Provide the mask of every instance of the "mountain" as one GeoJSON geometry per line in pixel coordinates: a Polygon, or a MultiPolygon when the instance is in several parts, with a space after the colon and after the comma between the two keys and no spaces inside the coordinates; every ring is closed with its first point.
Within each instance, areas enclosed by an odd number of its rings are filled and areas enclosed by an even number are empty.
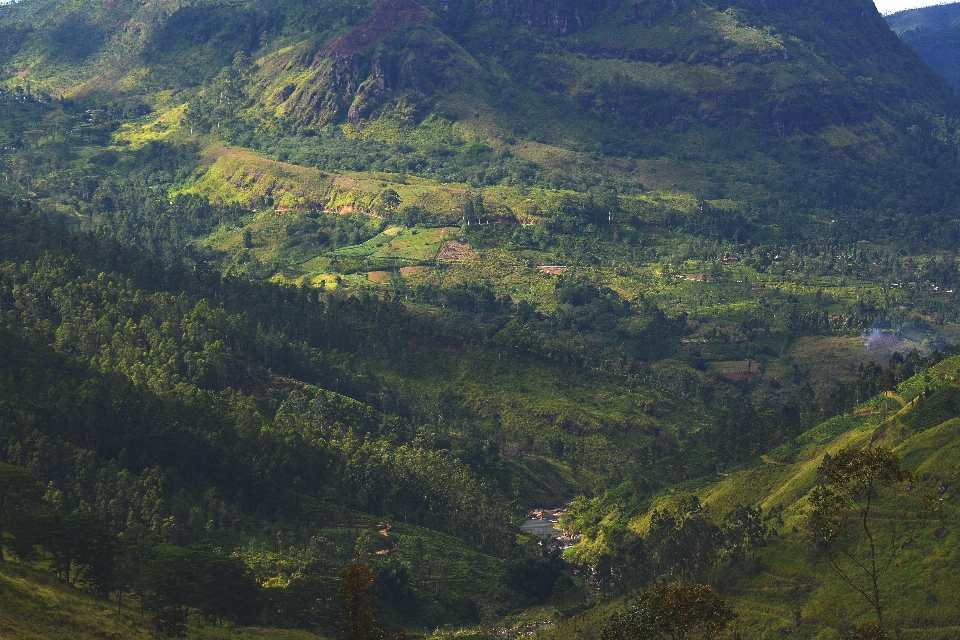
{"type": "Polygon", "coordinates": [[[891,27],[902,39],[919,53],[927,63],[945,79],[955,91],[960,92],[960,4],[946,4],[898,12],[885,17],[891,27]]]}
{"type": "Polygon", "coordinates": [[[334,2],[306,5],[291,0],[273,5],[76,3],[69,10],[54,0],[34,0],[5,7],[0,18],[8,87],[32,85],[47,95],[97,101],[121,99],[128,119],[152,110],[159,115],[186,106],[186,131],[212,133],[232,144],[257,149],[274,158],[327,170],[380,170],[488,185],[502,183],[588,186],[599,182],[624,190],[677,190],[708,199],[729,199],[768,215],[767,223],[782,223],[782,210],[880,208],[897,217],[891,197],[920,215],[940,214],[944,199],[922,200],[899,177],[909,172],[939,194],[945,187],[930,172],[937,144],[907,135],[910,125],[930,130],[932,117],[953,114],[956,107],[950,91],[909,48],[900,43],[868,0],[848,0],[825,7],[816,2],[572,2],[448,2],[437,4],[395,0],[345,7],[334,2]]]}

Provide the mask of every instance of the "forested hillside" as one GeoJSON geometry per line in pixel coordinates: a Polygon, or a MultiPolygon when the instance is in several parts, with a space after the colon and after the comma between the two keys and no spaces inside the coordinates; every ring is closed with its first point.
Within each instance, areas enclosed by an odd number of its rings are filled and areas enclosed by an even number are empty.
{"type": "MultiPolygon", "coordinates": [[[[708,583],[739,612],[744,637],[833,637],[868,618],[868,609],[840,592],[808,545],[807,497],[824,452],[878,442],[941,482],[948,516],[950,474],[942,462],[954,413],[951,371],[960,338],[958,103],[948,84],[893,32],[869,0],[506,1],[279,2],[24,0],[0,7],[0,546],[19,585],[43,583],[33,569],[93,594],[70,609],[89,637],[114,632],[98,607],[108,600],[129,632],[216,638],[236,631],[366,638],[420,634],[506,637],[551,626],[550,634],[596,637],[639,591],[662,579],[708,583]],[[561,514],[562,542],[540,540],[547,514],[561,514]],[[892,417],[885,396],[909,405],[892,417]]],[[[950,632],[949,567],[934,576],[911,551],[888,627],[923,639],[950,632]]],[[[952,567],[947,527],[922,551],[952,567]]],[[[17,601],[34,612],[40,600],[17,587],[17,601]]]]}
{"type": "MultiPolygon", "coordinates": [[[[561,521],[566,530],[581,532],[584,540],[574,554],[598,558],[593,562],[609,571],[609,588],[614,594],[667,576],[719,585],[740,615],[734,626],[747,638],[773,638],[788,635],[824,638],[847,632],[874,611],[859,589],[864,590],[865,575],[858,566],[837,564],[827,548],[817,544],[814,520],[816,490],[828,484],[822,470],[842,451],[890,452],[915,473],[909,482],[873,492],[875,511],[866,522],[874,531],[886,628],[902,638],[951,638],[957,634],[952,569],[956,562],[953,526],[957,504],[952,488],[956,477],[955,463],[958,357],[942,361],[895,386],[888,378],[885,391],[843,415],[824,422],[759,459],[714,479],[707,479],[663,492],[649,500],[633,500],[623,488],[591,501],[580,501],[561,521]],[[839,565],[852,580],[850,584],[833,567],[839,565]],[[642,571],[626,571],[624,565],[643,567],[642,571]],[[886,558],[895,558],[886,573],[886,558]]],[[[568,618],[544,634],[550,639],[598,634],[622,604],[588,609],[568,607],[568,618]]],[[[869,541],[861,534],[845,541],[850,557],[869,564],[869,541]]],[[[871,473],[861,467],[861,479],[871,473]]]]}
{"type": "Polygon", "coordinates": [[[960,29],[960,6],[954,3],[898,12],[887,17],[888,22],[901,39],[915,49],[931,67],[947,80],[955,92],[960,90],[960,29]]]}
{"type": "MultiPolygon", "coordinates": [[[[733,199],[743,215],[774,226],[803,209],[812,222],[840,215],[862,235],[871,230],[854,212],[877,209],[909,233],[921,217],[930,225],[949,213],[949,183],[934,176],[954,166],[955,144],[928,136],[938,117],[952,117],[956,108],[950,91],[909,48],[899,43],[869,1],[849,0],[826,7],[816,3],[652,3],[583,8],[572,4],[489,5],[466,2],[431,6],[391,1],[346,9],[333,2],[308,7],[291,1],[272,6],[164,3],[142,5],[79,3],[69,9],[54,0],[34,0],[4,7],[2,64],[10,75],[6,89],[46,101],[64,96],[84,104],[75,133],[110,150],[105,154],[85,154],[46,173],[43,182],[78,208],[88,198],[74,171],[90,173],[152,140],[192,142],[200,133],[322,171],[384,171],[473,184],[587,188],[599,184],[627,193],[644,188],[678,190],[706,199],[733,199]],[[157,120],[138,135],[117,126],[142,120],[151,112],[157,120]],[[913,213],[909,222],[899,220],[900,202],[913,213]]],[[[5,135],[17,148],[70,143],[71,118],[66,113],[26,137],[12,129],[5,135]]],[[[949,226],[939,226],[922,240],[937,241],[949,226]]],[[[184,157],[176,163],[189,172],[194,167],[184,157]]]]}

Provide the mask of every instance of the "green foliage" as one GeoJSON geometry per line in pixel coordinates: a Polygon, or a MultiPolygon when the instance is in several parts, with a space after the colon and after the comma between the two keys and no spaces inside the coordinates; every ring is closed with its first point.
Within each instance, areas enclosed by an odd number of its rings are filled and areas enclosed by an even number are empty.
{"type": "MultiPolygon", "coordinates": [[[[424,627],[489,620],[527,599],[575,611],[587,590],[559,559],[517,551],[515,501],[560,503],[584,491],[565,521],[584,536],[575,556],[602,595],[641,587],[665,574],[703,581],[757,580],[770,519],[789,532],[782,497],[676,500],[657,492],[677,481],[703,491],[718,471],[753,478],[819,458],[818,447],[878,425],[878,401],[801,435],[801,431],[898,385],[907,406],[882,433],[934,437],[954,406],[952,385],[914,376],[943,355],[892,357],[889,366],[828,367],[806,360],[799,343],[834,344],[910,324],[929,334],[948,332],[957,305],[945,292],[960,285],[956,264],[957,114],[950,94],[863,3],[720,3],[697,0],[614,4],[560,2],[543,11],[513,3],[315,3],[91,4],[39,0],[0,7],[0,67],[18,70],[0,86],[0,192],[32,200],[84,233],[73,233],[6,200],[0,206],[0,460],[25,468],[45,486],[46,504],[16,498],[0,515],[17,555],[101,593],[152,601],[160,631],[176,636],[197,616],[226,622],[265,603],[263,621],[332,630],[336,577],[357,550],[372,555],[377,606],[389,619],[424,627]],[[243,588],[211,597],[212,575],[243,588]],[[566,265],[562,277],[540,272],[541,265],[566,265]]],[[[807,491],[810,483],[787,478],[783,492],[807,491]]]]}
{"type": "MultiPolygon", "coordinates": [[[[291,364],[310,377],[324,370],[320,352],[257,328],[256,320],[215,307],[183,290],[177,295],[137,287],[130,281],[103,273],[92,278],[76,259],[48,254],[37,263],[4,264],[2,295],[0,434],[7,459],[28,467],[47,487],[49,510],[16,522],[12,547],[22,559],[49,564],[60,576],[100,593],[129,591],[165,616],[193,611],[210,620],[243,621],[257,615],[260,586],[238,573],[241,562],[186,545],[203,541],[230,546],[265,513],[274,514],[280,529],[324,521],[316,495],[333,497],[354,508],[437,527],[500,554],[509,554],[516,525],[509,505],[461,461],[429,447],[434,435],[415,429],[405,417],[384,413],[350,398],[307,385],[293,390],[266,363],[283,371],[291,364]],[[30,306],[39,296],[59,300],[60,311],[30,306]],[[226,581],[241,591],[212,587],[226,581]],[[263,405],[240,389],[260,395],[263,405]],[[18,384],[29,370],[30,385],[18,384]],[[78,456],[72,441],[85,447],[78,456]]],[[[339,296],[333,306],[314,309],[333,324],[313,325],[313,340],[332,340],[344,349],[370,343],[358,334],[353,344],[346,334],[361,327],[348,319],[372,302],[381,310],[380,321],[399,310],[384,303],[339,296]]],[[[29,212],[6,209],[8,241],[25,232],[7,256],[32,253],[31,242],[87,242],[55,226],[27,231],[22,225],[29,212]]],[[[114,254],[114,260],[146,284],[171,276],[187,289],[207,287],[188,275],[175,276],[150,260],[135,268],[145,254],[114,254]]],[[[329,383],[362,396],[382,388],[376,378],[333,361],[329,383]]],[[[284,309],[272,320],[308,327],[289,315],[296,304],[277,304],[272,295],[286,291],[308,307],[318,304],[316,294],[267,285],[263,308],[284,309]]],[[[249,309],[255,293],[238,280],[239,290],[220,293],[249,309]]],[[[305,586],[295,581],[288,598],[276,601],[282,606],[299,606],[295,592],[305,586]]],[[[306,625],[329,624],[320,614],[302,620],[306,625]]],[[[394,570],[395,592],[404,593],[403,577],[394,570]]],[[[307,588],[331,595],[322,581],[307,588]]],[[[96,262],[97,248],[84,256],[96,262]]]]}
{"type": "Polygon", "coordinates": [[[541,553],[531,553],[520,559],[513,562],[508,570],[507,579],[509,586],[519,593],[529,598],[535,602],[544,603],[551,599],[555,591],[555,587],[565,574],[565,565],[559,551],[545,551],[541,553]]]}
{"type": "Polygon", "coordinates": [[[694,495],[686,495],[677,500],[675,508],[654,509],[650,515],[648,528],[642,535],[627,527],[627,517],[621,511],[616,520],[594,525],[601,517],[599,499],[589,503],[578,499],[560,523],[565,529],[580,532],[585,542],[575,550],[574,558],[593,567],[591,581],[607,594],[623,594],[660,580],[670,580],[714,582],[722,574],[731,578],[736,575],[750,575],[759,569],[758,553],[775,535],[761,509],[737,503],[717,524],[711,516],[709,508],[694,495]]]}
{"type": "Polygon", "coordinates": [[[841,634],[842,640],[889,640],[892,636],[881,628],[881,626],[874,622],[868,622],[858,626],[858,627],[847,633],[841,634]]]}
{"type": "Polygon", "coordinates": [[[43,495],[42,488],[27,469],[4,463],[0,463],[0,562],[4,559],[3,553],[4,535],[9,525],[11,519],[23,514],[40,503],[43,495]]]}
{"type": "Polygon", "coordinates": [[[709,585],[676,583],[657,585],[645,590],[627,611],[616,616],[604,628],[600,637],[606,640],[661,639],[684,640],[719,638],[726,627],[736,616],[726,603],[725,599],[709,585]]]}
{"type": "Polygon", "coordinates": [[[249,624],[256,621],[263,606],[263,600],[260,585],[254,580],[241,558],[224,556],[202,546],[178,547],[170,545],[161,545],[156,550],[156,554],[149,562],[148,567],[154,604],[157,608],[161,620],[176,620],[175,612],[182,612],[186,623],[186,611],[195,609],[210,622],[222,624],[226,620],[243,624],[249,624]]]}
{"type": "Polygon", "coordinates": [[[864,451],[842,449],[833,456],[824,459],[819,470],[823,482],[809,495],[812,508],[811,524],[815,541],[825,549],[832,569],[875,609],[879,629],[883,628],[883,603],[881,599],[880,582],[903,549],[904,541],[900,539],[895,526],[878,520],[875,505],[884,490],[916,480],[914,473],[901,467],[899,457],[893,452],[880,447],[864,451]],[[868,545],[867,553],[861,552],[863,537],[868,545]]]}
{"type": "Polygon", "coordinates": [[[40,545],[51,557],[51,569],[60,577],[74,584],[85,582],[95,594],[106,595],[113,587],[114,556],[117,544],[116,538],[104,530],[95,514],[88,510],[78,509],[71,513],[42,513],[21,521],[17,526],[15,548],[20,556],[30,561],[35,558],[22,550],[30,550],[31,545],[40,545]]]}

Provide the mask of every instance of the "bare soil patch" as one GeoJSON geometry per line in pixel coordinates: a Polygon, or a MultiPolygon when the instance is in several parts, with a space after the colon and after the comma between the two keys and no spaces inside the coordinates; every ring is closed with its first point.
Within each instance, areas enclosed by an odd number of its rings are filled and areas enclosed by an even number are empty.
{"type": "Polygon", "coordinates": [[[472,249],[468,243],[455,240],[449,240],[442,244],[437,256],[437,261],[445,263],[466,262],[478,259],[477,253],[472,249]]]}
{"type": "Polygon", "coordinates": [[[558,265],[545,265],[543,266],[538,266],[537,269],[542,273],[553,275],[561,275],[567,270],[568,266],[558,265]]]}
{"type": "Polygon", "coordinates": [[[414,275],[418,273],[427,269],[427,267],[419,266],[412,266],[408,267],[401,267],[399,270],[401,276],[406,277],[414,275]]]}

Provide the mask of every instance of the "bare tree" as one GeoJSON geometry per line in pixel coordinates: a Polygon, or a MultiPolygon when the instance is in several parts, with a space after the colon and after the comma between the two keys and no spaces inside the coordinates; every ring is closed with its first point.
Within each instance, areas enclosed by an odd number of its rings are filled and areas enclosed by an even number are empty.
{"type": "MultiPolygon", "coordinates": [[[[881,593],[881,581],[905,546],[906,539],[902,538],[895,519],[879,518],[878,503],[884,494],[900,489],[907,493],[907,487],[914,479],[914,474],[901,466],[899,457],[892,451],[880,447],[866,450],[843,449],[834,456],[826,456],[820,466],[820,483],[809,496],[813,509],[810,521],[816,544],[822,550],[835,574],[862,597],[875,610],[878,628],[883,629],[883,601],[881,593]]],[[[918,508],[924,511],[923,501],[918,498],[918,508]]]]}

